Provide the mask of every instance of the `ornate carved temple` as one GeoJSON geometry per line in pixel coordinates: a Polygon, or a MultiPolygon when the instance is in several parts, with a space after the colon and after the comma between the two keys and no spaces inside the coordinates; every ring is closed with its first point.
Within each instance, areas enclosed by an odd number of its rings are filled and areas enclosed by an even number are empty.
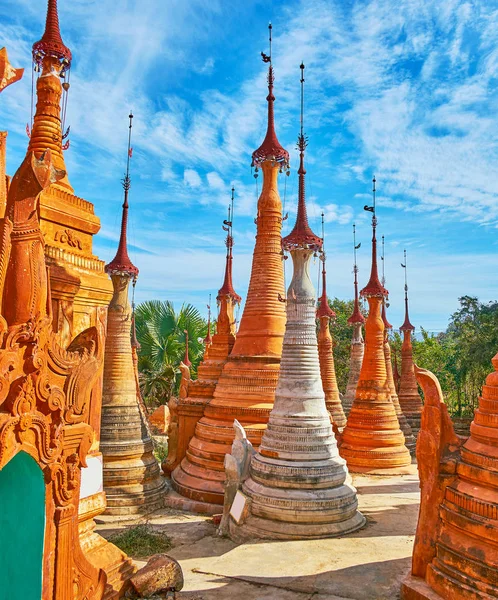
{"type": "Polygon", "coordinates": [[[164,482],[156,459],[153,453],[153,443],[147,423],[147,417],[141,404],[133,360],[131,337],[132,312],[128,297],[130,281],[136,279],[138,271],[129,258],[127,248],[128,198],[131,181],[129,175],[131,151],[131,132],[133,115],[130,113],[127,168],[123,181],[124,193],[120,239],[116,257],[105,267],[112,280],[114,292],[108,308],[107,331],[104,365],[101,440],[101,448],[104,460],[104,488],[107,498],[107,506],[105,514],[109,517],[132,518],[151,512],[163,506],[164,482]]]}
{"type": "Polygon", "coordinates": [[[355,398],[342,437],[341,456],[346,459],[350,472],[378,472],[388,474],[399,473],[399,469],[410,466],[411,462],[410,454],[404,443],[404,436],[401,430],[391,398],[391,391],[387,377],[384,349],[384,325],[381,314],[381,305],[389,293],[379,280],[377,265],[377,248],[376,231],[377,221],[375,213],[375,177],[373,183],[373,206],[364,208],[373,212],[372,223],[373,234],[372,241],[372,263],[370,280],[360,293],[368,300],[369,312],[365,328],[365,351],[355,398]]]}
{"type": "Polygon", "coordinates": [[[198,501],[223,505],[224,489],[224,455],[230,452],[234,436],[233,422],[236,418],[246,429],[248,437],[255,447],[259,446],[273,403],[278,376],[285,325],[285,307],[278,297],[284,295],[284,278],[281,245],[282,207],[277,185],[279,171],[288,169],[289,154],[279,143],[275,132],[274,119],[274,74],[270,56],[263,55],[265,62],[269,62],[268,81],[268,119],[267,132],[263,143],[253,154],[253,165],[263,172],[263,186],[258,202],[256,222],[257,232],[250,280],[246,302],[236,340],[229,358],[224,366],[213,396],[196,427],[196,434],[190,445],[201,449],[203,464],[190,469],[191,478],[188,486],[178,487],[173,478],[173,485],[178,492],[198,501]]]}
{"type": "MultiPolygon", "coordinates": [[[[232,519],[230,523],[230,534],[236,538],[302,539],[343,535],[359,529],[366,521],[357,508],[356,490],[346,481],[348,473],[345,462],[339,455],[325,401],[316,336],[316,294],[309,275],[309,263],[314,253],[321,251],[323,240],[314,234],[308,223],[305,198],[305,176],[304,157],[307,140],[303,131],[303,102],[304,64],[301,64],[301,129],[298,141],[300,153],[298,207],[296,222],[292,232],[281,241],[283,249],[290,252],[293,263],[293,276],[286,297],[287,318],[280,371],[273,408],[258,451],[251,461],[249,477],[241,488],[248,499],[248,515],[239,523],[232,519]]],[[[328,328],[328,313],[324,317],[328,328]]]]}
{"type": "Polygon", "coordinates": [[[163,464],[163,470],[167,473],[174,471],[172,475],[175,487],[184,495],[188,496],[188,490],[197,475],[197,470],[210,465],[204,453],[203,428],[197,425],[204,412],[205,407],[210,403],[222,371],[235,342],[235,329],[234,308],[241,302],[241,298],[235,291],[232,278],[233,260],[233,211],[234,191],[232,187],[232,194],[228,217],[224,222],[223,228],[227,233],[225,242],[226,246],[226,258],[223,285],[218,291],[217,300],[219,310],[215,334],[211,337],[209,329],[203,360],[199,366],[197,380],[191,382],[188,388],[188,397],[178,400],[178,441],[174,459],[170,461],[169,456],[163,464]]]}
{"type": "Polygon", "coordinates": [[[342,403],[345,415],[348,416],[352,405],[356,395],[356,390],[360,374],[364,353],[364,341],[362,333],[362,328],[365,322],[365,318],[361,312],[359,305],[358,282],[358,269],[356,257],[356,252],[360,245],[356,245],[356,227],[353,223],[354,253],[354,290],[355,294],[354,301],[354,309],[352,314],[349,318],[347,323],[353,326],[353,330],[350,350],[349,371],[347,386],[346,391],[342,398],[342,403]]]}
{"type": "Polygon", "coordinates": [[[403,325],[399,328],[403,335],[403,342],[401,352],[402,359],[401,366],[401,373],[398,394],[401,408],[416,437],[420,428],[420,421],[423,404],[418,389],[413,360],[412,333],[416,328],[410,323],[408,308],[408,288],[406,276],[406,250],[404,251],[405,287],[405,319],[403,325]]]}
{"type": "Polygon", "coordinates": [[[471,427],[469,438],[464,442],[455,433],[437,378],[430,372],[415,367],[417,379],[423,389],[425,402],[422,412],[417,448],[421,490],[421,502],[412,560],[412,572],[402,586],[402,597],[406,600],[424,600],[450,599],[472,600],[498,597],[498,552],[497,548],[498,512],[498,353],[492,360],[494,371],[487,377],[471,427]]]}
{"type": "Polygon", "coordinates": [[[64,178],[65,172],[53,164],[51,149],[37,157],[30,150],[12,180],[8,192],[5,215],[1,225],[0,296],[2,300],[0,316],[0,484],[2,539],[8,541],[2,554],[0,584],[4,597],[67,600],[101,599],[106,591],[106,573],[91,565],[81,549],[78,528],[78,509],[82,471],[95,436],[91,425],[93,392],[99,386],[103,355],[102,339],[94,326],[80,333],[67,348],[62,348],[53,332],[49,283],[44,255],[44,242],[38,215],[41,190],[64,178]]]}
{"type": "Polygon", "coordinates": [[[323,251],[321,256],[322,264],[322,294],[320,298],[316,316],[319,320],[318,343],[318,349],[322,382],[325,398],[326,406],[335,424],[341,432],[346,423],[346,417],[342,405],[336,377],[333,350],[333,341],[330,329],[330,321],[337,316],[329,306],[326,285],[326,262],[325,251],[323,251]]]}

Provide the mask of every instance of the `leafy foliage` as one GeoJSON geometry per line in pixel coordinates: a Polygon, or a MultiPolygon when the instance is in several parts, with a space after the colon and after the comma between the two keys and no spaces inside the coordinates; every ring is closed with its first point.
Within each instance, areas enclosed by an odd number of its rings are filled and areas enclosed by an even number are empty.
{"type": "Polygon", "coordinates": [[[167,403],[179,382],[179,365],[185,354],[185,329],[188,333],[189,341],[189,358],[192,363],[191,372],[194,379],[197,367],[203,356],[204,348],[202,341],[207,333],[207,322],[192,304],[183,304],[177,313],[172,302],[166,301],[152,300],[140,304],[136,310],[136,333],[140,346],[138,368],[139,368],[141,392],[148,406],[156,406],[167,403]]]}

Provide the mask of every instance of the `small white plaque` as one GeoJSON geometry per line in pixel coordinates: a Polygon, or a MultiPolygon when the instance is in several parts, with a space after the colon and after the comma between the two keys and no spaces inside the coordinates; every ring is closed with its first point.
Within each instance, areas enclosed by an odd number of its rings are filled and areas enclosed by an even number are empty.
{"type": "Polygon", "coordinates": [[[233,502],[230,510],[230,514],[237,524],[240,524],[243,519],[247,502],[247,497],[241,491],[237,491],[233,502]]]}

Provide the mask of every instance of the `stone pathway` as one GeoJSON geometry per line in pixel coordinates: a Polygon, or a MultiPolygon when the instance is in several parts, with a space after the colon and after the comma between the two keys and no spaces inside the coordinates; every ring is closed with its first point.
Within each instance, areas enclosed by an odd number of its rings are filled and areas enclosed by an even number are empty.
{"type": "MultiPolygon", "coordinates": [[[[150,524],[170,537],[174,547],[167,553],[181,562],[185,580],[185,588],[178,596],[179,600],[224,600],[240,598],[248,600],[390,600],[399,598],[400,583],[410,568],[412,547],[417,520],[419,500],[418,478],[415,474],[389,477],[354,476],[354,481],[359,493],[360,509],[367,518],[368,523],[362,530],[343,538],[302,541],[276,542],[259,542],[237,545],[229,540],[216,537],[215,528],[209,517],[187,514],[167,509],[156,512],[149,520],[150,524]]],[[[112,531],[103,525],[98,525],[100,534],[107,535],[112,531]]]]}

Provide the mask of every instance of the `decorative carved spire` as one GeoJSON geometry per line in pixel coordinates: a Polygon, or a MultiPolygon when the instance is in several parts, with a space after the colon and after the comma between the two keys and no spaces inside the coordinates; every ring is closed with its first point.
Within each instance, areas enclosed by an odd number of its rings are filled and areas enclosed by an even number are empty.
{"type": "Polygon", "coordinates": [[[208,311],[208,319],[207,330],[207,334],[203,341],[204,344],[207,349],[212,344],[211,327],[211,293],[209,296],[209,304],[207,305],[208,311]]]}
{"type": "Polygon", "coordinates": [[[308,223],[305,194],[305,177],[306,171],[304,167],[304,160],[305,150],[308,144],[308,139],[305,135],[303,126],[304,120],[304,71],[305,67],[302,62],[300,66],[301,72],[301,103],[300,132],[298,139],[297,147],[300,152],[300,164],[298,172],[299,176],[298,205],[296,221],[293,229],[290,234],[283,238],[282,243],[284,249],[289,250],[293,248],[303,247],[307,247],[316,251],[320,250],[323,244],[323,240],[314,234],[308,223]]]}
{"type": "Polygon", "coordinates": [[[191,367],[192,363],[189,359],[189,338],[188,331],[184,329],[185,337],[185,352],[184,357],[182,362],[188,367],[191,367]]]}
{"type": "Polygon", "coordinates": [[[289,164],[289,153],[280,145],[275,131],[274,114],[274,104],[275,98],[273,94],[274,78],[274,74],[272,64],[272,54],[271,50],[272,36],[272,26],[270,22],[269,27],[269,42],[270,51],[269,56],[262,52],[261,55],[264,63],[269,63],[268,74],[268,88],[269,92],[267,97],[268,107],[268,115],[267,130],[265,138],[262,144],[252,155],[252,164],[257,167],[264,162],[268,160],[273,160],[280,164],[282,168],[287,169],[289,164]]]}
{"type": "Polygon", "coordinates": [[[366,286],[361,290],[360,294],[364,297],[388,297],[388,292],[381,283],[378,276],[377,255],[377,250],[376,229],[377,225],[376,210],[376,180],[374,175],[372,182],[373,182],[373,205],[364,207],[365,210],[373,213],[372,220],[372,229],[373,233],[372,242],[372,262],[370,279],[366,286]]]}
{"type": "MultiPolygon", "coordinates": [[[[335,318],[336,314],[329,305],[328,302],[326,287],[326,256],[324,248],[320,258],[322,261],[322,294],[319,299],[319,305],[316,314],[317,318],[327,317],[330,318],[335,318]]],[[[324,215],[323,211],[321,215],[322,219],[322,242],[324,245],[324,215]]]]}
{"type": "Polygon", "coordinates": [[[33,55],[33,60],[39,65],[44,56],[53,56],[65,63],[65,69],[69,68],[72,58],[71,51],[64,44],[62,40],[59,25],[57,5],[57,0],[48,0],[47,12],[45,30],[41,39],[33,45],[32,49],[33,55]]]}
{"type": "Polygon", "coordinates": [[[130,161],[132,154],[131,139],[131,135],[133,114],[130,111],[129,120],[129,130],[128,149],[126,174],[123,180],[124,197],[120,238],[118,249],[114,258],[105,268],[106,272],[110,274],[117,273],[122,273],[127,274],[131,277],[136,278],[139,272],[138,268],[133,265],[128,255],[127,248],[127,234],[128,212],[129,207],[128,200],[128,195],[131,184],[129,173],[130,161]]]}
{"type": "Polygon", "coordinates": [[[404,288],[405,292],[405,319],[403,324],[400,328],[400,331],[414,331],[415,327],[411,323],[409,318],[408,303],[408,296],[407,273],[407,267],[406,252],[406,248],[404,251],[404,265],[402,262],[401,265],[405,271],[405,284],[404,288]]]}
{"type": "Polygon", "coordinates": [[[226,240],[225,243],[227,248],[226,257],[226,261],[224,281],[222,287],[219,289],[217,298],[218,303],[222,297],[229,297],[234,304],[240,304],[241,298],[234,290],[232,279],[232,273],[233,253],[232,249],[234,244],[233,235],[233,216],[234,194],[234,187],[232,187],[231,194],[231,203],[228,209],[228,219],[224,221],[223,230],[227,232],[226,240]]]}
{"type": "MultiPolygon", "coordinates": [[[[393,328],[392,324],[387,320],[386,309],[389,305],[384,297],[382,305],[382,309],[381,314],[385,329],[385,334],[387,337],[387,331],[393,328]]],[[[382,270],[382,278],[381,280],[382,286],[385,286],[385,238],[386,237],[382,236],[382,252],[381,256],[382,270]]]]}
{"type": "Polygon", "coordinates": [[[357,258],[356,254],[357,250],[361,247],[361,241],[357,246],[356,241],[356,227],[354,223],[353,226],[354,250],[354,287],[355,291],[354,308],[353,312],[351,316],[348,320],[348,324],[361,323],[365,323],[365,318],[361,312],[359,305],[358,282],[358,273],[357,258]]]}

